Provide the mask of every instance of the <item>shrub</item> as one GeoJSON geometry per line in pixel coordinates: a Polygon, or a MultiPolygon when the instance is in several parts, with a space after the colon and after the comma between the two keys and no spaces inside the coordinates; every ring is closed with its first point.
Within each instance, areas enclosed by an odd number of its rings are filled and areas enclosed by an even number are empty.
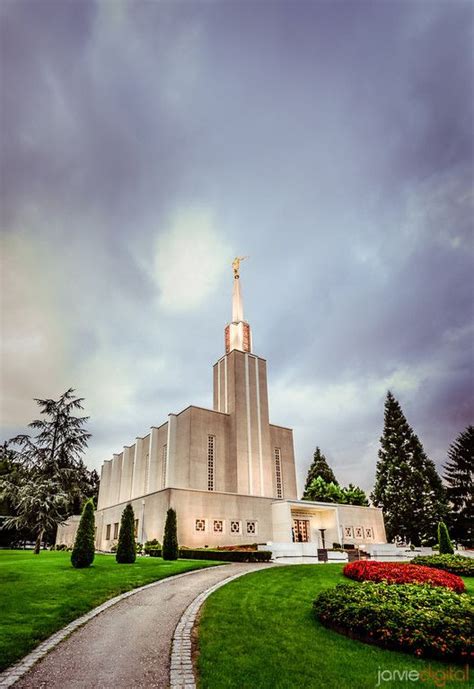
{"type": "Polygon", "coordinates": [[[341,550],[342,548],[341,544],[336,542],[335,541],[332,545],[332,549],[335,550],[341,550]]]}
{"type": "Polygon", "coordinates": [[[147,554],[151,557],[162,557],[162,550],[161,546],[157,545],[158,546],[149,546],[147,552],[147,554]]]}
{"type": "Polygon", "coordinates": [[[271,560],[271,551],[246,551],[207,549],[190,549],[186,548],[179,551],[179,557],[190,559],[213,560],[235,562],[266,562],[271,560]]]}
{"type": "Polygon", "coordinates": [[[155,549],[157,548],[161,550],[161,545],[157,539],[155,538],[156,539],[149,540],[145,542],[144,546],[144,550],[145,554],[149,554],[150,549],[155,549]]]}
{"type": "Polygon", "coordinates": [[[177,532],[176,513],[174,509],[170,508],[167,513],[164,532],[162,554],[164,560],[176,560],[178,557],[178,545],[177,532]]]}
{"type": "Polygon", "coordinates": [[[66,551],[68,550],[68,546],[65,544],[59,544],[54,547],[54,549],[57,551],[66,551]]]}
{"type": "Polygon", "coordinates": [[[474,576],[474,559],[465,556],[444,554],[442,555],[435,554],[430,556],[418,556],[412,559],[410,563],[415,564],[447,571],[460,576],[474,576]]]}
{"type": "Polygon", "coordinates": [[[441,521],[438,525],[438,534],[439,550],[440,554],[454,554],[454,550],[453,545],[450,539],[449,534],[447,527],[445,523],[441,521]]]}
{"type": "Polygon", "coordinates": [[[472,626],[474,622],[474,607],[470,596],[463,594],[459,595],[445,588],[414,584],[401,584],[396,586],[385,583],[366,582],[359,585],[342,584],[322,592],[313,603],[315,616],[326,626],[356,639],[388,648],[400,650],[419,656],[429,656],[440,659],[467,662],[473,653],[472,626]]]}
{"type": "Polygon", "coordinates": [[[465,585],[463,581],[459,576],[446,572],[438,571],[435,569],[414,564],[371,561],[355,561],[344,566],[343,573],[345,576],[358,581],[371,581],[378,582],[383,581],[394,584],[405,584],[409,583],[422,584],[429,584],[433,586],[443,586],[449,588],[458,593],[465,592],[465,585]]]}
{"type": "Polygon", "coordinates": [[[79,524],[71,557],[72,566],[76,568],[83,568],[88,567],[93,563],[95,552],[95,546],[94,542],[95,538],[94,504],[92,499],[88,499],[85,503],[79,524]]]}
{"type": "Polygon", "coordinates": [[[122,564],[130,564],[135,562],[136,558],[136,554],[134,518],[134,512],[131,504],[128,504],[123,511],[121,519],[118,544],[116,554],[116,562],[122,564]]]}

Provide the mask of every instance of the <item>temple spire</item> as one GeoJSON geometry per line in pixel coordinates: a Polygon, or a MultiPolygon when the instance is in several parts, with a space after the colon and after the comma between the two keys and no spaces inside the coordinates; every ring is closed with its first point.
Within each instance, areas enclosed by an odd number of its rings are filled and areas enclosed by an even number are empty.
{"type": "Polygon", "coordinates": [[[240,267],[240,263],[248,257],[236,257],[232,263],[234,280],[233,281],[232,312],[232,322],[225,327],[225,343],[226,353],[236,349],[246,352],[251,352],[251,334],[249,324],[244,320],[243,313],[243,304],[240,286],[240,276],[239,271],[240,267]]]}

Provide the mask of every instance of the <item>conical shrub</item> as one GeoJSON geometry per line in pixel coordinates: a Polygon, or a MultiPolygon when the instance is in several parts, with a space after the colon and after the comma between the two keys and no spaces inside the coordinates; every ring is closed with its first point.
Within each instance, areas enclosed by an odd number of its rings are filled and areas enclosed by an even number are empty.
{"type": "Polygon", "coordinates": [[[120,528],[118,544],[116,554],[116,562],[123,564],[130,564],[135,562],[136,558],[136,550],[134,516],[134,512],[130,503],[125,508],[122,514],[120,528]]]}
{"type": "Polygon", "coordinates": [[[438,527],[439,554],[454,554],[454,549],[449,534],[446,524],[443,522],[439,522],[438,527]]]}
{"type": "Polygon", "coordinates": [[[83,509],[71,557],[72,566],[76,568],[83,568],[88,567],[93,563],[95,552],[95,533],[94,504],[92,498],[86,501],[83,509]]]}
{"type": "Polygon", "coordinates": [[[178,550],[177,527],[176,511],[173,508],[168,509],[165,525],[163,541],[162,556],[164,560],[174,560],[178,559],[178,550]]]}

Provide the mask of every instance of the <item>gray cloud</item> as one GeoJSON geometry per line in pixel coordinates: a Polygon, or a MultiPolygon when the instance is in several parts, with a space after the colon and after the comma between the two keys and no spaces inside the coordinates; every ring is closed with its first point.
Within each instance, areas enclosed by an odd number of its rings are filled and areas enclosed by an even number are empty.
{"type": "Polygon", "coordinates": [[[122,445],[189,403],[211,405],[211,365],[223,352],[223,327],[230,314],[230,281],[224,270],[196,266],[207,251],[211,266],[228,263],[235,251],[251,254],[243,276],[245,309],[254,331],[255,351],[269,360],[272,420],[294,426],[301,481],[315,444],[320,444],[332,460],[341,481],[357,481],[371,487],[386,388],[390,384],[429,452],[440,466],[449,443],[472,418],[472,182],[473,172],[472,5],[466,2],[299,2],[297,10],[285,3],[24,2],[2,4],[1,208],[6,267],[1,276],[8,295],[1,310],[6,343],[3,365],[5,437],[23,428],[34,412],[30,398],[56,394],[73,384],[88,401],[94,435],[87,461],[96,467],[122,445]],[[172,237],[186,259],[180,268],[168,241],[172,237]],[[204,212],[210,217],[207,231],[198,219],[204,212]],[[188,217],[180,234],[176,229],[179,217],[188,217]],[[195,271],[194,295],[188,273],[195,271]],[[176,279],[176,300],[169,294],[176,279]]]}

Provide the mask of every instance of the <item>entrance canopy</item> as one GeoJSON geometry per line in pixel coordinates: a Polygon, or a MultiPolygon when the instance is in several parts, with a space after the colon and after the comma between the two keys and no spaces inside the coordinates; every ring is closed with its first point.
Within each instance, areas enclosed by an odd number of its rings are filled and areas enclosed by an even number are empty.
{"type": "Polygon", "coordinates": [[[295,500],[275,501],[272,505],[273,529],[273,540],[280,543],[299,542],[313,543],[316,548],[332,547],[332,543],[341,543],[341,535],[338,514],[337,505],[333,504],[295,500]]]}

